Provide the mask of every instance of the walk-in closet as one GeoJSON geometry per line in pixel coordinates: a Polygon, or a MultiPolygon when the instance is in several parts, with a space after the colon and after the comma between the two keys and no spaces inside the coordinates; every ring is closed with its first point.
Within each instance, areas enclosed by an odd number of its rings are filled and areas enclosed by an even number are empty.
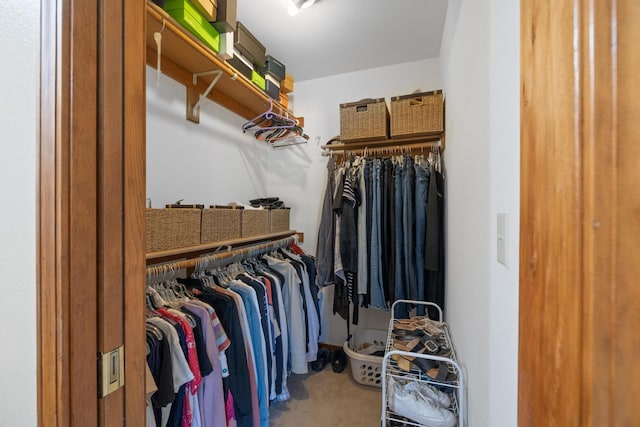
{"type": "Polygon", "coordinates": [[[636,46],[640,9],[634,0],[566,5],[539,1],[461,0],[134,0],[9,0],[0,4],[0,23],[7,36],[0,86],[6,96],[0,126],[6,139],[0,169],[5,204],[0,209],[0,266],[7,272],[0,312],[6,327],[1,426],[197,426],[201,427],[390,426],[632,425],[638,419],[634,363],[638,266],[637,180],[638,92],[634,78],[640,70],[636,46]]]}

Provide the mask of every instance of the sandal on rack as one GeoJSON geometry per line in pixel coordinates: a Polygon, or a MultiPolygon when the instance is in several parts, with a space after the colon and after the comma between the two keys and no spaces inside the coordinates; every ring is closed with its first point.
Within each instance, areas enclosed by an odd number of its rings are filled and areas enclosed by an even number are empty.
{"type": "Polygon", "coordinates": [[[435,366],[433,366],[429,369],[423,372],[428,378],[434,381],[445,383],[451,383],[457,380],[457,373],[453,365],[449,363],[445,362],[436,362],[435,366]]]}
{"type": "MultiPolygon", "coordinates": [[[[393,343],[393,349],[419,354],[437,354],[440,348],[438,344],[431,340],[425,340],[420,338],[416,338],[409,342],[397,341],[393,343]]],[[[412,363],[422,370],[428,370],[435,366],[435,362],[430,359],[426,359],[408,355],[395,355],[391,357],[397,362],[399,368],[404,371],[409,372],[411,369],[411,363],[412,363]]]]}
{"type": "Polygon", "coordinates": [[[394,322],[394,330],[406,330],[414,332],[420,332],[431,337],[445,337],[444,329],[442,328],[443,324],[427,318],[417,318],[416,317],[409,319],[399,319],[394,322]]]}

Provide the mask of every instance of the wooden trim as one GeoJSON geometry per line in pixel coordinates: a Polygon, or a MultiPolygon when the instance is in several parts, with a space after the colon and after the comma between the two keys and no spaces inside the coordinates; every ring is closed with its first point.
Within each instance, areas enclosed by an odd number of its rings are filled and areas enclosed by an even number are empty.
{"type": "Polygon", "coordinates": [[[37,306],[37,345],[38,419],[41,426],[63,425],[62,421],[68,412],[58,405],[59,400],[58,365],[59,357],[58,337],[57,298],[58,293],[56,243],[56,112],[57,35],[56,2],[41,1],[41,48],[40,77],[38,176],[37,185],[37,306]]]}
{"type": "Polygon", "coordinates": [[[67,0],[55,2],[42,2],[41,40],[40,113],[38,202],[38,409],[39,423],[44,426],[71,425],[95,425],[97,418],[96,344],[95,339],[96,313],[96,256],[95,235],[96,231],[95,176],[95,66],[95,30],[95,5],[72,5],[67,0]]]}
{"type": "Polygon", "coordinates": [[[640,271],[637,255],[640,248],[640,194],[638,190],[640,147],[636,142],[640,136],[640,87],[637,83],[640,65],[636,42],[640,37],[640,4],[635,0],[580,0],[571,2],[522,1],[521,42],[522,93],[520,283],[519,426],[553,425],[576,426],[631,425],[638,421],[637,401],[640,397],[640,372],[636,369],[638,340],[640,293],[637,283],[640,271]]]}
{"type": "MultiPolygon", "coordinates": [[[[98,2],[97,109],[97,242],[98,254],[97,265],[98,317],[97,336],[99,353],[106,353],[118,348],[124,343],[123,248],[124,233],[123,220],[123,181],[124,177],[123,162],[123,19],[122,1],[108,2],[103,0],[98,2]]],[[[119,389],[99,400],[99,426],[119,425],[124,416],[124,391],[119,389]]]]}
{"type": "Polygon", "coordinates": [[[519,395],[519,426],[557,425],[566,426],[583,426],[583,413],[580,392],[582,377],[579,361],[582,355],[581,313],[582,309],[583,275],[581,264],[583,249],[581,213],[583,209],[581,115],[579,102],[581,77],[574,68],[574,61],[580,61],[580,53],[574,50],[574,30],[579,30],[578,11],[571,2],[551,2],[539,0],[526,0],[521,3],[521,175],[520,262],[519,395]]]}
{"type": "Polygon", "coordinates": [[[124,14],[124,99],[124,235],[124,292],[125,396],[125,425],[130,426],[142,426],[145,422],[145,366],[146,362],[145,339],[144,287],[145,273],[145,232],[146,152],[145,137],[146,119],[145,44],[146,20],[144,1],[124,1],[124,14]]]}
{"type": "Polygon", "coordinates": [[[145,103],[144,2],[123,2],[116,4],[83,0],[58,0],[54,2],[42,1],[39,137],[37,306],[38,326],[38,419],[41,426],[121,425],[123,421],[132,426],[144,425],[145,415],[144,382],[144,288],[139,284],[144,282],[145,103]],[[119,390],[102,400],[98,399],[97,354],[121,345],[125,341],[125,390],[119,390]]]}

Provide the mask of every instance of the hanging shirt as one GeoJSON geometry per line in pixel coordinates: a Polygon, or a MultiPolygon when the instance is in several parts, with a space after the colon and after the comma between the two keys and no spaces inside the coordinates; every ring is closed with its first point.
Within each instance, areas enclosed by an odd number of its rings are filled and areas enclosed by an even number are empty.
{"type": "Polygon", "coordinates": [[[289,345],[291,372],[298,374],[308,374],[307,355],[306,344],[307,340],[305,324],[305,315],[303,307],[303,295],[300,291],[301,283],[294,268],[288,262],[280,260],[271,256],[265,256],[264,258],[272,268],[284,276],[284,283],[282,283],[283,302],[287,316],[287,326],[289,334],[289,345]]]}

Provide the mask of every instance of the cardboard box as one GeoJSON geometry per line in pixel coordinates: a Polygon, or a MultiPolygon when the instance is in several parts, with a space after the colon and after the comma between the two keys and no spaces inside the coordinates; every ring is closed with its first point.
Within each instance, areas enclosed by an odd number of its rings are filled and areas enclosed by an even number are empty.
{"type": "Polygon", "coordinates": [[[281,82],[281,92],[288,94],[289,93],[293,92],[294,88],[294,81],[293,77],[289,74],[285,74],[285,78],[281,82]]]}
{"type": "Polygon", "coordinates": [[[168,0],[165,5],[164,9],[186,29],[199,39],[206,45],[216,52],[219,50],[219,34],[196,8],[187,0],[168,0]]]}
{"type": "Polygon", "coordinates": [[[264,77],[257,71],[256,70],[252,70],[251,81],[257,86],[264,91],[266,88],[266,81],[264,77]]]}
{"type": "Polygon", "coordinates": [[[237,27],[236,23],[237,21],[237,0],[217,0],[217,21],[211,24],[221,33],[228,32],[235,32],[237,27]]]}
{"type": "Polygon", "coordinates": [[[260,70],[263,74],[272,76],[279,82],[285,79],[286,72],[286,68],[284,64],[283,64],[272,56],[268,54],[266,58],[265,66],[260,68],[260,70]]]}
{"type": "Polygon", "coordinates": [[[264,67],[266,59],[266,49],[254,35],[250,33],[246,27],[239,21],[237,21],[237,27],[234,33],[234,46],[237,50],[251,61],[256,67],[264,67]]]}
{"type": "Polygon", "coordinates": [[[226,60],[233,57],[233,32],[228,32],[226,33],[220,33],[220,47],[218,52],[219,56],[226,60]]]}
{"type": "Polygon", "coordinates": [[[289,103],[289,99],[288,95],[281,91],[280,94],[280,102],[284,108],[288,108],[289,103]]]}
{"type": "Polygon", "coordinates": [[[191,0],[193,5],[203,16],[207,21],[211,22],[216,20],[217,12],[216,0],[191,0]]]}
{"type": "Polygon", "coordinates": [[[233,57],[227,60],[227,63],[231,65],[237,72],[243,75],[247,78],[251,80],[253,71],[252,64],[245,58],[240,54],[234,48],[233,57]]]}
{"type": "Polygon", "coordinates": [[[280,85],[275,80],[272,76],[268,75],[266,76],[265,77],[265,89],[264,89],[267,94],[268,95],[275,100],[279,100],[280,94],[280,85]]]}

